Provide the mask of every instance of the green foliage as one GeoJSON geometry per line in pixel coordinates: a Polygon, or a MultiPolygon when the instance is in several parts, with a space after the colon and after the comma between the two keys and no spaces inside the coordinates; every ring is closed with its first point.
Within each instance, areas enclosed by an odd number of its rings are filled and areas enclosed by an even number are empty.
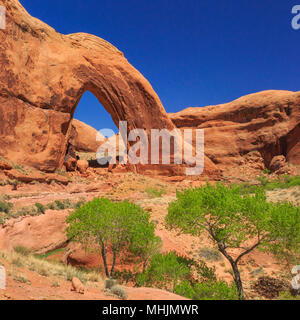
{"type": "Polygon", "coordinates": [[[159,190],[155,188],[148,188],[147,187],[146,192],[149,196],[151,198],[159,198],[163,196],[161,195],[165,195],[167,193],[165,189],[163,189],[159,190]]]}
{"type": "Polygon", "coordinates": [[[234,186],[230,188],[222,184],[218,184],[214,187],[208,183],[205,187],[194,189],[189,189],[181,193],[177,193],[177,200],[170,204],[168,213],[166,220],[169,226],[177,227],[186,232],[196,235],[200,235],[204,230],[211,231],[210,235],[215,242],[224,242],[228,247],[239,248],[245,241],[258,236],[261,247],[271,249],[275,253],[282,251],[295,250],[299,249],[300,235],[300,208],[296,207],[289,203],[267,203],[265,193],[260,189],[256,189],[255,195],[241,195],[239,188],[234,186]]]}
{"type": "Polygon", "coordinates": [[[195,270],[198,274],[199,278],[203,281],[216,281],[215,268],[209,268],[202,260],[200,263],[196,263],[194,260],[179,256],[174,252],[170,252],[168,253],[160,254],[156,254],[152,256],[150,263],[146,271],[140,274],[138,274],[136,278],[137,286],[154,286],[159,288],[168,290],[173,291],[179,282],[184,281],[192,281],[192,271],[195,270]]]}
{"type": "Polygon", "coordinates": [[[10,212],[13,207],[13,204],[5,201],[0,201],[0,212],[3,212],[7,214],[10,212]]]}
{"type": "Polygon", "coordinates": [[[14,207],[12,203],[7,202],[6,200],[9,200],[9,196],[0,196],[0,213],[5,213],[5,215],[0,217],[0,224],[4,224],[7,219],[13,218],[17,218],[21,216],[26,216],[28,215],[33,216],[37,216],[45,213],[47,209],[56,210],[75,209],[81,207],[85,203],[83,200],[75,202],[68,200],[70,199],[65,199],[60,201],[58,200],[49,204],[45,205],[38,203],[34,205],[22,207],[14,207]]]}
{"type": "Polygon", "coordinates": [[[39,203],[35,203],[36,209],[37,207],[37,212],[43,214],[45,214],[46,208],[43,204],[39,203]]]}
{"type": "Polygon", "coordinates": [[[121,284],[125,284],[125,285],[129,283],[130,282],[136,283],[137,280],[136,280],[139,273],[135,273],[130,270],[126,270],[120,271],[116,270],[115,273],[115,277],[121,284]]]}
{"type": "Polygon", "coordinates": [[[45,259],[54,254],[61,253],[59,252],[63,252],[66,250],[63,248],[58,248],[60,249],[56,249],[41,255],[36,255],[36,257],[41,259],[45,259]]]}
{"type": "Polygon", "coordinates": [[[285,189],[287,189],[296,186],[300,186],[300,176],[294,176],[284,175],[276,179],[270,180],[269,178],[262,176],[257,178],[260,182],[263,188],[266,190],[285,189]]]}
{"type": "Polygon", "coordinates": [[[296,295],[296,296],[291,293],[292,292],[286,291],[284,292],[280,292],[279,295],[278,300],[294,300],[299,301],[300,299],[300,295],[296,295]]]}
{"type": "Polygon", "coordinates": [[[109,276],[106,263],[106,255],[108,250],[113,253],[115,259],[123,252],[125,256],[131,255],[145,257],[149,255],[151,247],[156,247],[150,243],[158,242],[154,234],[155,227],[153,222],[149,222],[150,215],[140,207],[127,201],[114,203],[107,199],[101,197],[85,204],[73,212],[67,219],[69,226],[66,231],[69,239],[80,242],[88,249],[97,249],[101,252],[105,267],[106,275],[111,277],[114,271],[114,263],[109,276]]]}
{"type": "Polygon", "coordinates": [[[187,281],[183,281],[178,285],[176,286],[174,292],[177,294],[193,300],[237,300],[238,298],[237,291],[234,282],[230,287],[226,282],[222,281],[206,282],[199,282],[192,284],[187,281]]]}
{"type": "Polygon", "coordinates": [[[179,280],[190,279],[190,271],[191,263],[188,259],[181,257],[177,256],[177,254],[173,252],[170,253],[158,254],[152,256],[149,266],[145,272],[137,277],[137,286],[155,286],[159,288],[173,291],[179,280]]]}
{"type": "Polygon", "coordinates": [[[256,188],[254,194],[242,194],[239,186],[228,187],[220,183],[215,186],[208,184],[202,188],[190,189],[177,193],[177,200],[169,205],[169,210],[166,221],[169,226],[179,228],[184,232],[199,236],[206,231],[219,250],[230,262],[233,268],[235,281],[239,290],[240,298],[243,299],[243,291],[239,271],[237,265],[242,257],[252,251],[256,247],[283,257],[290,262],[299,259],[300,249],[299,245],[300,241],[300,207],[295,207],[289,203],[267,203],[265,192],[260,188],[256,188]],[[233,259],[227,249],[236,248],[242,249],[241,254],[237,258],[233,259]],[[247,241],[253,239],[253,245],[247,247],[247,241]]]}
{"type": "Polygon", "coordinates": [[[73,202],[69,199],[65,199],[61,200],[57,200],[47,205],[46,208],[50,209],[51,210],[59,210],[72,209],[76,209],[82,206],[85,202],[83,201],[73,202]]]}
{"type": "Polygon", "coordinates": [[[182,296],[196,300],[212,300],[221,299],[230,300],[238,298],[236,288],[233,284],[231,287],[224,282],[217,281],[214,268],[210,268],[202,260],[199,264],[193,260],[179,256],[174,251],[169,253],[157,254],[152,257],[149,265],[146,271],[137,275],[136,280],[137,286],[142,287],[140,286],[156,287],[162,289],[168,290],[182,296]],[[198,274],[196,282],[194,278],[195,272],[198,274]]]}

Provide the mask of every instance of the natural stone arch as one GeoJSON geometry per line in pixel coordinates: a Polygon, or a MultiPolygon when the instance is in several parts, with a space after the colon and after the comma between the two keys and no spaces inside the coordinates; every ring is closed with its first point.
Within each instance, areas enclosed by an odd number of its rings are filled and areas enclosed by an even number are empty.
{"type": "Polygon", "coordinates": [[[80,99],[86,90],[92,92],[111,115],[116,125],[121,120],[127,120],[129,129],[136,128],[142,128],[146,129],[157,128],[173,129],[174,125],[167,116],[161,102],[148,81],[127,61],[122,52],[104,40],[92,35],[82,33],[67,35],[59,34],[52,28],[29,15],[17,0],[0,0],[0,4],[7,9],[7,29],[0,31],[1,61],[0,80],[1,88],[0,97],[1,101],[0,108],[0,155],[7,156],[17,162],[31,165],[43,170],[52,171],[62,165],[72,118],[75,110],[80,99]]]}

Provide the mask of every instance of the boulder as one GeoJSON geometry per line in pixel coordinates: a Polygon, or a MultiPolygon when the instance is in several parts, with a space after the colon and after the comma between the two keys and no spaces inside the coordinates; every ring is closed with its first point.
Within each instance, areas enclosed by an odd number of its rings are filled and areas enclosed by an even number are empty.
{"type": "Polygon", "coordinates": [[[80,294],[84,294],[85,290],[85,287],[79,279],[75,277],[73,277],[72,282],[72,286],[71,291],[74,291],[80,294]]]}
{"type": "Polygon", "coordinates": [[[285,167],[287,164],[285,156],[282,155],[274,157],[271,161],[270,166],[270,168],[271,172],[275,172],[285,167]]]}
{"type": "Polygon", "coordinates": [[[72,157],[68,157],[66,161],[65,160],[64,165],[66,169],[68,172],[72,172],[76,171],[77,167],[77,159],[72,157]]]}
{"type": "Polygon", "coordinates": [[[88,168],[89,168],[89,164],[88,161],[84,160],[78,160],[77,163],[77,169],[81,174],[85,174],[88,168]]]}

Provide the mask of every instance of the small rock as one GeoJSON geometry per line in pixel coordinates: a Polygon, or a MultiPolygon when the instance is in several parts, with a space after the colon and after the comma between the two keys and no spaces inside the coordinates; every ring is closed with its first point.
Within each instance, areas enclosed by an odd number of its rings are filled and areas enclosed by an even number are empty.
{"type": "Polygon", "coordinates": [[[280,156],[276,156],[271,160],[270,167],[271,172],[275,172],[285,167],[286,165],[286,160],[285,156],[281,155],[280,156]]]}
{"type": "Polygon", "coordinates": [[[85,290],[85,288],[81,281],[77,278],[75,276],[72,280],[72,286],[71,291],[74,291],[80,294],[84,294],[85,290]]]}
{"type": "Polygon", "coordinates": [[[89,164],[88,161],[84,160],[78,160],[77,163],[77,167],[78,171],[82,174],[85,174],[88,168],[89,168],[89,164]]]}

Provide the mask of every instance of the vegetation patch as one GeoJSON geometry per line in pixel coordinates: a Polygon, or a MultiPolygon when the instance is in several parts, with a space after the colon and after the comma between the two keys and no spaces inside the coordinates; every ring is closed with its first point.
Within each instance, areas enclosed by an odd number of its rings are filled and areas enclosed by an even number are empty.
{"type": "Polygon", "coordinates": [[[242,258],[257,248],[272,253],[288,263],[299,264],[300,256],[300,207],[296,207],[289,203],[268,203],[264,190],[257,188],[253,194],[242,194],[239,186],[229,187],[219,183],[215,186],[208,184],[200,188],[190,189],[177,193],[177,200],[170,204],[166,221],[167,225],[171,228],[176,228],[186,233],[199,237],[205,232],[215,245],[216,249],[228,260],[232,268],[232,274],[237,287],[240,299],[245,299],[239,266],[242,258]],[[231,249],[239,249],[239,256],[233,256],[231,249]]]}

